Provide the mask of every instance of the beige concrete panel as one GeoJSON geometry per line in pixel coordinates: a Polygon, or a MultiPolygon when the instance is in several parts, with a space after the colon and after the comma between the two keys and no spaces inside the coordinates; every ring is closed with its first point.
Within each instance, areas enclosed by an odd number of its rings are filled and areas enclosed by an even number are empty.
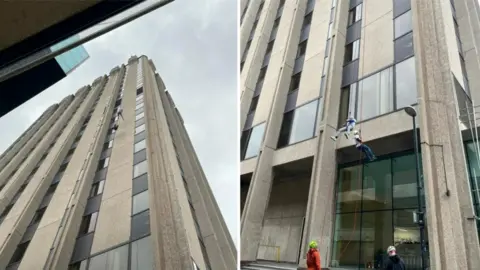
{"type": "Polygon", "coordinates": [[[323,57],[325,56],[325,49],[326,43],[329,24],[328,20],[321,22],[314,26],[311,26],[311,29],[309,35],[306,53],[305,54],[305,61],[309,60],[320,55],[323,57]]]}
{"type": "MultiPolygon", "coordinates": [[[[372,23],[378,20],[383,17],[388,13],[393,13],[393,1],[377,0],[363,0],[363,16],[362,27],[368,27],[372,23]]],[[[388,26],[393,29],[393,24],[392,20],[388,26]]],[[[391,20],[394,18],[390,16],[391,20]]]]}
{"type": "Polygon", "coordinates": [[[130,234],[130,228],[132,195],[130,189],[102,202],[99,213],[93,242],[91,250],[91,254],[96,253],[108,248],[129,240],[130,234]],[[120,220],[126,220],[129,222],[116,222],[120,220]],[[112,221],[114,221],[115,226],[112,226],[112,221]]]}
{"type": "Polygon", "coordinates": [[[256,167],[258,157],[254,157],[240,162],[240,174],[242,175],[246,174],[251,173],[255,170],[255,165],[256,167]]]}
{"type": "Polygon", "coordinates": [[[246,44],[247,43],[250,36],[253,25],[255,21],[257,12],[260,5],[260,1],[251,1],[251,3],[249,3],[248,8],[244,17],[243,20],[239,33],[240,47],[240,57],[241,59],[244,52],[246,44]]]}
{"type": "MultiPolygon", "coordinates": [[[[366,27],[362,29],[362,35],[360,43],[360,47],[359,78],[370,74],[382,68],[392,64],[394,60],[394,45],[393,40],[394,36],[393,25],[393,12],[388,12],[370,24],[366,27]]],[[[384,1],[388,3],[392,1],[384,1]]]]}
{"type": "Polygon", "coordinates": [[[309,43],[311,38],[313,33],[317,31],[320,24],[329,23],[330,17],[331,9],[330,9],[332,1],[330,0],[315,0],[315,4],[312,16],[312,20],[311,29],[314,29],[314,31],[311,30],[309,39],[309,43]]]}
{"type": "Polygon", "coordinates": [[[325,61],[324,53],[320,53],[315,56],[311,58],[306,60],[304,64],[300,82],[299,91],[297,95],[296,105],[297,107],[305,104],[310,101],[311,101],[320,97],[321,72],[325,61]]]}
{"type": "MultiPolygon", "coordinates": [[[[287,46],[291,47],[287,50],[294,50],[294,55],[284,59],[292,59],[292,61],[285,61],[288,63],[293,63],[297,47],[304,15],[304,7],[306,2],[302,4],[301,10],[294,1],[286,1],[283,10],[282,16],[276,36],[275,41],[275,45],[272,51],[272,59],[274,54],[284,50],[287,46]],[[288,45],[292,43],[296,45],[288,45]]],[[[269,63],[269,70],[271,66],[269,63]]]]}
{"type": "MultiPolygon", "coordinates": [[[[262,89],[262,93],[260,96],[255,114],[252,124],[253,126],[264,122],[268,119],[270,112],[272,106],[275,101],[274,97],[275,97],[277,89],[282,92],[288,91],[289,83],[291,79],[292,67],[285,65],[283,68],[283,73],[280,72],[280,69],[273,69],[273,64],[267,73],[272,75],[266,78],[262,89]],[[275,72],[277,74],[272,74],[275,72]]],[[[279,61],[278,57],[276,57],[275,61],[279,61]]],[[[273,54],[271,61],[274,60],[273,54]]]]}
{"type": "MultiPolygon", "coordinates": [[[[412,121],[411,117],[406,114],[403,110],[398,110],[400,111],[393,112],[361,123],[356,126],[356,128],[361,130],[362,139],[367,142],[368,141],[390,136],[404,132],[412,129],[412,121]]],[[[338,149],[346,147],[353,145],[353,142],[351,140],[347,140],[341,139],[336,142],[337,148],[338,149]]]]}
{"type": "MultiPolygon", "coordinates": [[[[8,235],[11,241],[6,242],[2,247],[2,251],[0,254],[0,268],[2,269],[6,269],[6,267],[10,261],[17,247],[17,244],[21,241],[22,237],[22,234],[15,230],[8,235]]],[[[4,242],[5,238],[1,237],[4,238],[0,241],[4,242]]],[[[4,231],[0,232],[3,236],[4,231]]],[[[9,224],[12,225],[12,223],[9,224]]]]}
{"type": "MultiPolygon", "coordinates": [[[[469,85],[471,93],[471,97],[475,105],[479,104],[480,102],[480,92],[476,89],[480,89],[480,76],[477,75],[480,74],[480,68],[478,60],[478,55],[476,50],[470,50],[465,53],[465,65],[469,79],[469,85]]],[[[477,119],[477,126],[478,124],[479,123],[477,119]]]]}
{"type": "Polygon", "coordinates": [[[315,154],[315,150],[317,143],[317,138],[313,138],[308,140],[298,143],[276,150],[273,159],[273,166],[275,166],[291,162],[297,160],[303,159],[304,158],[313,156],[315,154]]]}
{"type": "Polygon", "coordinates": [[[254,93],[251,89],[245,88],[244,89],[241,96],[240,105],[239,103],[240,111],[240,130],[239,128],[240,134],[241,134],[243,130],[251,104],[251,101],[254,93]]]}
{"type": "Polygon", "coordinates": [[[43,265],[46,261],[48,255],[50,251],[49,247],[52,245],[53,239],[57,231],[60,221],[57,221],[43,228],[39,228],[34,235],[32,240],[29,245],[25,253],[18,270],[27,270],[38,269],[39,265],[43,265]]]}

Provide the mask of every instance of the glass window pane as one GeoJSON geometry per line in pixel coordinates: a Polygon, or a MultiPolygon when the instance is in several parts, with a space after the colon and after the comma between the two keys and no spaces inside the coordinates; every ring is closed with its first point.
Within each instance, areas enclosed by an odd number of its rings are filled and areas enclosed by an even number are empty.
{"type": "Polygon", "coordinates": [[[146,142],[147,141],[143,140],[139,142],[134,145],[134,151],[135,153],[146,148],[146,142]]]}
{"type": "Polygon", "coordinates": [[[290,137],[289,144],[295,143],[313,137],[315,130],[315,123],[317,111],[318,100],[309,103],[303,106],[296,109],[294,113],[294,118],[291,131],[290,137]]]}
{"type": "Polygon", "coordinates": [[[144,191],[148,189],[148,174],[145,174],[133,179],[133,182],[132,195],[134,195],[144,191]]]}
{"type": "Polygon", "coordinates": [[[389,112],[393,110],[393,88],[392,67],[387,69],[362,80],[359,85],[358,110],[357,114],[359,121],[364,120],[389,112]]]}
{"type": "Polygon", "coordinates": [[[146,237],[131,243],[131,270],[153,270],[153,259],[154,261],[152,250],[153,252],[153,246],[151,242],[151,237],[146,237]]]}
{"type": "Polygon", "coordinates": [[[479,163],[476,147],[474,142],[471,142],[466,144],[466,148],[468,163],[470,180],[471,182],[472,196],[475,204],[478,204],[479,200],[480,190],[477,188],[480,188],[480,161],[479,163]]]}
{"type": "Polygon", "coordinates": [[[135,134],[137,134],[145,130],[145,124],[143,124],[135,128],[135,134]]]}
{"type": "Polygon", "coordinates": [[[393,158],[392,162],[393,184],[393,206],[395,209],[402,208],[414,208],[418,206],[416,176],[415,155],[411,154],[413,155],[409,155],[396,158],[393,158]]]}
{"type": "Polygon", "coordinates": [[[394,244],[397,250],[397,254],[401,254],[401,256],[405,263],[407,269],[422,269],[421,264],[420,231],[418,225],[413,223],[413,214],[414,210],[413,209],[409,210],[397,210],[393,212],[394,226],[394,244]]]}
{"type": "Polygon", "coordinates": [[[148,168],[148,164],[146,160],[134,165],[133,170],[133,178],[135,178],[147,172],[148,168]]]}
{"type": "Polygon", "coordinates": [[[400,14],[404,13],[405,12],[411,8],[411,0],[394,0],[393,2],[394,8],[393,6],[394,13],[394,17],[396,17],[400,14]]]}
{"type": "Polygon", "coordinates": [[[411,31],[412,31],[412,15],[411,10],[394,19],[395,39],[411,31]]]}
{"type": "Polygon", "coordinates": [[[365,268],[382,269],[383,263],[382,265],[386,247],[392,245],[393,234],[392,225],[392,211],[376,211],[374,212],[367,212],[362,214],[361,231],[360,264],[364,266],[365,268]]]}
{"type": "Polygon", "coordinates": [[[280,129],[279,139],[277,144],[277,148],[279,148],[288,145],[289,141],[292,123],[293,123],[294,111],[290,111],[290,112],[284,114],[282,122],[281,131],[280,129]]]}
{"type": "Polygon", "coordinates": [[[118,248],[96,256],[90,259],[89,270],[128,270],[128,244],[118,248]]]}
{"type": "Polygon", "coordinates": [[[352,166],[354,167],[343,168],[339,170],[338,177],[338,184],[336,204],[336,209],[337,213],[346,212],[359,212],[361,208],[361,201],[362,181],[361,177],[362,173],[362,166],[352,166]]]}
{"type": "Polygon", "coordinates": [[[415,59],[416,58],[412,57],[396,65],[396,101],[397,108],[402,108],[417,103],[416,71],[415,66],[415,59]]]}
{"type": "Polygon", "coordinates": [[[389,159],[365,164],[363,170],[362,211],[392,209],[392,185],[391,164],[391,160],[389,159]]]}
{"type": "Polygon", "coordinates": [[[141,113],[140,113],[135,116],[135,120],[138,120],[144,117],[144,112],[143,112],[141,113]]]}
{"type": "Polygon", "coordinates": [[[97,222],[98,212],[94,212],[96,213],[92,213],[90,216],[88,231],[89,232],[91,232],[95,230],[96,222],[97,222]]]}
{"type": "Polygon", "coordinates": [[[150,232],[150,219],[149,210],[143,212],[136,215],[132,216],[131,223],[131,232],[130,239],[133,240],[138,239],[149,234],[150,232]]]}
{"type": "Polygon", "coordinates": [[[395,62],[399,62],[409,57],[413,56],[414,52],[413,43],[413,33],[410,33],[396,40],[395,41],[395,62]]]}
{"type": "Polygon", "coordinates": [[[134,215],[140,212],[149,208],[149,197],[148,190],[133,196],[132,201],[133,199],[132,208],[132,215],[134,215]]]}
{"type": "Polygon", "coordinates": [[[263,138],[265,127],[265,123],[262,123],[262,124],[255,126],[252,130],[249,140],[245,156],[245,159],[253,157],[258,155],[261,145],[263,138]]]}
{"type": "Polygon", "coordinates": [[[351,269],[358,269],[360,248],[360,222],[361,218],[359,213],[352,213],[348,214],[336,214],[334,237],[332,255],[332,267],[354,267],[351,269]]]}

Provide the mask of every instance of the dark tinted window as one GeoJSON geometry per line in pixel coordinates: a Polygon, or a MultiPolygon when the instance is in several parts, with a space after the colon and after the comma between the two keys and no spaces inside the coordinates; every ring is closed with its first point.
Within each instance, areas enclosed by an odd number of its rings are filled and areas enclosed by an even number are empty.
{"type": "Polygon", "coordinates": [[[71,260],[72,262],[76,262],[81,261],[89,257],[94,234],[90,233],[77,239],[71,260]]]}
{"type": "Polygon", "coordinates": [[[132,195],[135,195],[148,189],[148,174],[144,174],[140,176],[134,179],[133,178],[133,182],[132,195]]]}
{"type": "Polygon", "coordinates": [[[291,127],[293,122],[294,111],[290,111],[290,112],[284,114],[278,143],[277,147],[282,147],[286,145],[288,145],[291,127]]]}
{"type": "Polygon", "coordinates": [[[142,212],[134,216],[132,216],[131,225],[131,235],[130,237],[133,241],[133,239],[137,239],[150,233],[150,221],[149,210],[142,212]]]}
{"type": "Polygon", "coordinates": [[[146,160],[146,149],[144,149],[134,154],[134,157],[133,164],[137,164],[145,160],[146,160]]]}
{"type": "Polygon", "coordinates": [[[413,33],[409,33],[395,40],[395,62],[399,62],[404,60],[408,58],[414,54],[413,41],[413,33]]]}
{"type": "Polygon", "coordinates": [[[136,143],[145,139],[146,138],[146,134],[145,131],[144,131],[140,132],[141,133],[135,135],[134,139],[134,143],[136,143]]]}

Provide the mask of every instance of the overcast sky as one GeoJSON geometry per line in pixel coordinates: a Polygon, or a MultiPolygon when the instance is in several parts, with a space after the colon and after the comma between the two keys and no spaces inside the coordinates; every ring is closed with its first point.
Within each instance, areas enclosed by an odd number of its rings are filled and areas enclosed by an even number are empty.
{"type": "Polygon", "coordinates": [[[107,73],[114,67],[126,62],[131,55],[145,55],[152,59],[174,100],[183,118],[191,139],[234,241],[238,246],[239,215],[238,211],[239,191],[237,164],[238,160],[237,147],[237,100],[237,1],[227,0],[177,0],[172,3],[96,39],[84,45],[91,58],[67,77],[0,119],[1,140],[0,145],[1,153],[51,105],[58,102],[66,96],[75,92],[81,87],[89,84],[97,77],[107,73]]]}

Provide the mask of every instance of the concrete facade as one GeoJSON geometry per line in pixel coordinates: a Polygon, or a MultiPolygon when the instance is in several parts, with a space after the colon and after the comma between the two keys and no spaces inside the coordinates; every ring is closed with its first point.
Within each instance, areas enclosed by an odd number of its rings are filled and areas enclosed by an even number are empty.
{"type": "Polygon", "coordinates": [[[402,108],[412,105],[418,112],[417,127],[419,131],[426,203],[430,269],[475,269],[480,252],[476,223],[469,218],[476,214],[472,205],[471,189],[462,137],[459,123],[461,99],[477,103],[479,92],[475,89],[479,65],[477,47],[480,8],[476,0],[442,0],[415,1],[351,0],[346,1],[318,0],[284,1],[267,0],[242,2],[243,16],[240,33],[242,67],[241,72],[240,128],[241,132],[241,263],[247,263],[262,260],[295,263],[300,268],[305,267],[305,256],[310,240],[318,241],[323,267],[335,267],[336,216],[338,180],[338,169],[346,164],[361,162],[352,141],[340,136],[335,143],[330,138],[350,112],[355,117],[364,142],[371,147],[377,156],[387,156],[413,150],[412,120],[402,108]],[[272,23],[279,19],[279,27],[275,37],[271,37],[272,23]],[[465,91],[455,92],[455,80],[465,91]],[[442,191],[448,181],[449,195],[442,191]],[[270,56],[267,43],[273,42],[270,56]],[[265,54],[269,56],[269,62],[264,61],[265,54]],[[265,79],[258,78],[262,71],[265,79]],[[456,31],[460,33],[458,43],[456,31]]]}
{"type": "Polygon", "coordinates": [[[145,56],[132,56],[127,64],[113,68],[109,74],[98,78],[90,85],[84,87],[58,104],[48,109],[1,158],[0,178],[5,185],[0,192],[0,221],[0,268],[9,269],[193,269],[235,269],[237,264],[236,250],[225,223],[195,154],[181,117],[151,61],[145,56]]]}

